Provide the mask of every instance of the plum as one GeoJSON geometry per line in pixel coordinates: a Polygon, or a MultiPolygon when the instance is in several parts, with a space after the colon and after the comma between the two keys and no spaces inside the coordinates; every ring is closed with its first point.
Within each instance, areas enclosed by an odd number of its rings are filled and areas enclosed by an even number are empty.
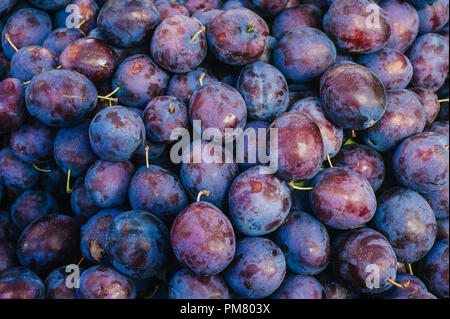
{"type": "Polygon", "coordinates": [[[17,260],[16,253],[16,247],[15,243],[4,239],[0,239],[0,273],[7,269],[14,267],[19,265],[17,260]]]}
{"type": "MultiPolygon", "coordinates": [[[[70,4],[79,6],[78,16],[79,20],[79,24],[74,27],[80,29],[84,33],[88,33],[93,29],[97,27],[97,18],[99,11],[99,7],[95,0],[71,0],[70,4]]],[[[55,24],[56,28],[66,27],[68,18],[72,18],[75,23],[74,17],[70,11],[66,13],[66,8],[63,8],[55,13],[55,24]]]]}
{"type": "Polygon", "coordinates": [[[325,291],[323,286],[317,279],[312,276],[302,275],[287,275],[279,289],[270,297],[276,299],[325,299],[325,291]]]}
{"type": "Polygon", "coordinates": [[[100,207],[96,205],[96,204],[88,195],[84,186],[84,179],[80,177],[77,179],[72,188],[70,198],[70,203],[72,210],[75,215],[81,222],[85,222],[89,219],[100,210],[100,207]]]}
{"type": "Polygon", "coordinates": [[[45,299],[45,286],[39,277],[30,270],[22,266],[18,266],[6,270],[0,273],[0,299],[45,299]]]}
{"type": "Polygon", "coordinates": [[[59,56],[64,50],[68,46],[77,40],[82,38],[84,36],[83,32],[78,29],[74,28],[59,28],[52,31],[45,39],[42,44],[42,47],[46,48],[56,56],[59,56]]]}
{"type": "Polygon", "coordinates": [[[223,10],[214,8],[204,8],[194,12],[191,17],[196,19],[201,22],[200,23],[206,27],[207,27],[212,20],[217,16],[224,12],[223,10]]]}
{"type": "MultiPolygon", "coordinates": [[[[77,292],[78,288],[74,287],[75,288],[69,288],[66,281],[69,279],[68,277],[71,273],[66,266],[62,266],[52,271],[46,278],[44,282],[46,289],[46,299],[78,299],[77,292]]],[[[82,271],[80,268],[80,272],[82,271]]]]}
{"type": "Polygon", "coordinates": [[[14,190],[23,190],[28,189],[34,186],[38,181],[39,176],[39,172],[32,167],[31,165],[20,160],[14,153],[11,148],[7,147],[8,148],[3,148],[0,152],[0,181],[6,186],[14,190]]]}
{"type": "Polygon", "coordinates": [[[420,275],[431,292],[437,296],[441,298],[448,298],[449,294],[449,241],[447,238],[436,243],[428,254],[424,259],[423,264],[423,269],[420,275]]]}
{"type": "Polygon", "coordinates": [[[0,82],[0,133],[7,133],[19,128],[22,124],[26,115],[26,110],[24,96],[25,98],[25,89],[20,80],[12,78],[7,78],[0,82]]]}
{"type": "Polygon", "coordinates": [[[57,68],[57,58],[51,51],[44,47],[33,45],[23,47],[15,54],[13,56],[11,60],[11,68],[10,72],[11,76],[20,80],[26,82],[30,80],[35,76],[45,71],[51,70],[57,68]]]}
{"type": "Polygon", "coordinates": [[[422,88],[415,88],[414,87],[413,92],[417,94],[422,102],[422,103],[424,107],[426,119],[426,124],[427,126],[432,125],[433,121],[434,122],[438,115],[440,110],[440,104],[438,100],[438,96],[433,92],[430,90],[422,88]]]}
{"type": "Polygon", "coordinates": [[[223,279],[219,276],[203,276],[195,274],[186,269],[182,269],[171,278],[169,285],[169,299],[230,299],[228,288],[223,279]]]}
{"type": "Polygon", "coordinates": [[[320,9],[312,5],[304,4],[282,10],[275,18],[272,25],[272,33],[275,38],[279,39],[288,32],[292,31],[297,28],[302,27],[311,27],[317,29],[321,29],[322,25],[322,20],[323,14],[320,9]]]}
{"type": "Polygon", "coordinates": [[[433,210],[437,219],[449,218],[449,188],[444,188],[440,190],[430,192],[422,193],[422,195],[428,202],[433,210]]]}
{"type": "Polygon", "coordinates": [[[181,101],[188,105],[191,98],[194,93],[201,87],[205,84],[208,84],[217,81],[214,75],[213,75],[207,70],[200,67],[196,69],[185,74],[176,74],[172,76],[168,85],[167,90],[167,95],[176,97],[181,101]]]}
{"type": "Polygon", "coordinates": [[[431,4],[417,10],[420,22],[419,33],[425,33],[434,32],[440,29],[448,22],[449,18],[449,0],[436,0],[431,4]]]}

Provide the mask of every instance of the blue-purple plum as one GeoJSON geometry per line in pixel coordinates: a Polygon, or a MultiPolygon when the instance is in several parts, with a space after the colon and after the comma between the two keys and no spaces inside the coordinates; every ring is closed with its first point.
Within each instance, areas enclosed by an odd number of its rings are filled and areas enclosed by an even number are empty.
{"type": "Polygon", "coordinates": [[[47,48],[35,45],[23,47],[15,54],[14,54],[11,60],[11,68],[10,72],[11,76],[20,80],[24,82],[31,80],[35,76],[45,71],[51,70],[57,67],[58,60],[56,56],[47,48]]]}
{"type": "Polygon", "coordinates": [[[0,210],[0,240],[6,240],[16,242],[20,234],[20,231],[10,218],[10,212],[8,211],[4,211],[0,210]]]}
{"type": "Polygon", "coordinates": [[[10,11],[18,2],[18,0],[4,0],[0,5],[0,16],[2,16],[10,11]]]}
{"type": "Polygon", "coordinates": [[[266,147],[265,143],[263,141],[259,141],[260,137],[266,138],[268,132],[268,128],[270,123],[263,121],[250,121],[252,122],[247,122],[243,132],[248,132],[248,134],[243,134],[239,136],[238,143],[238,147],[242,147],[242,160],[238,161],[240,169],[245,170],[257,165],[260,164],[260,153],[259,147],[261,146],[266,147]],[[253,133],[255,137],[253,145],[253,143],[253,133]]]}
{"type": "Polygon", "coordinates": [[[50,11],[53,10],[57,10],[62,8],[67,5],[70,1],[71,0],[29,0],[30,3],[35,6],[41,9],[50,11]]]}
{"type": "Polygon", "coordinates": [[[17,260],[16,253],[16,247],[15,243],[4,239],[0,239],[0,273],[9,268],[19,265],[17,260]]]}
{"type": "Polygon", "coordinates": [[[38,182],[39,174],[37,170],[33,168],[31,164],[26,163],[20,160],[14,153],[11,148],[3,148],[0,152],[0,181],[6,186],[14,190],[23,190],[28,189],[32,187],[38,182]]]}
{"type": "Polygon", "coordinates": [[[163,21],[167,18],[177,15],[181,15],[189,17],[190,15],[189,10],[182,4],[175,1],[155,1],[155,5],[160,15],[161,21],[163,21]]]}
{"type": "MultiPolygon", "coordinates": [[[[52,271],[46,278],[44,282],[46,289],[46,299],[78,299],[77,292],[78,288],[74,287],[70,288],[67,284],[70,279],[68,276],[72,275],[73,270],[66,266],[62,266],[52,271]]],[[[81,275],[82,270],[81,267],[79,270],[81,275]]]]}
{"type": "Polygon", "coordinates": [[[93,29],[97,27],[97,16],[99,11],[99,7],[95,0],[71,0],[70,4],[78,6],[79,9],[78,14],[79,21],[74,20],[74,16],[70,10],[66,10],[66,8],[63,8],[55,13],[55,17],[54,22],[56,28],[67,27],[67,18],[71,22],[73,21],[74,23],[78,22],[80,24],[74,27],[79,29],[86,34],[93,29]]]}
{"type": "Polygon", "coordinates": [[[437,219],[443,219],[449,217],[449,188],[443,188],[445,189],[430,192],[422,193],[422,195],[428,202],[433,210],[435,215],[437,219]]]}
{"type": "Polygon", "coordinates": [[[449,239],[449,219],[448,217],[444,219],[437,219],[437,233],[436,240],[439,241],[443,239],[449,239]]]}
{"type": "Polygon", "coordinates": [[[435,32],[442,28],[449,20],[449,0],[437,0],[430,4],[417,10],[420,22],[419,32],[424,33],[435,32]]]}
{"type": "Polygon", "coordinates": [[[424,259],[423,264],[423,268],[420,275],[430,291],[440,298],[449,298],[449,241],[447,238],[436,243],[424,259]]]}
{"type": "Polygon", "coordinates": [[[169,299],[230,299],[228,288],[223,279],[219,276],[203,276],[195,274],[186,269],[182,269],[171,278],[169,285],[169,299]]]}
{"type": "Polygon", "coordinates": [[[251,8],[258,14],[265,17],[271,16],[275,15],[281,11],[286,7],[288,0],[248,0],[248,3],[251,8]]]}
{"type": "Polygon", "coordinates": [[[322,285],[324,289],[325,293],[325,299],[359,299],[359,294],[343,286],[341,282],[340,282],[330,273],[320,272],[318,279],[322,285]]]}
{"type": "MultiPolygon", "coordinates": [[[[412,91],[418,95],[424,107],[426,119],[426,126],[432,126],[432,124],[438,116],[440,109],[440,103],[436,94],[430,90],[421,88],[414,88],[412,91]]],[[[447,135],[448,137],[448,132],[447,135]]]]}
{"type": "Polygon", "coordinates": [[[100,207],[96,205],[96,204],[88,195],[84,186],[84,181],[81,177],[77,179],[72,188],[72,191],[70,197],[70,204],[73,212],[82,223],[86,221],[100,210],[100,207]]]}
{"type": "Polygon", "coordinates": [[[302,275],[296,275],[288,274],[279,289],[270,297],[273,299],[325,299],[325,292],[324,288],[320,282],[316,278],[312,276],[302,275]]]}
{"type": "Polygon", "coordinates": [[[42,47],[46,48],[56,56],[58,56],[63,52],[66,47],[70,45],[77,40],[82,38],[84,36],[83,32],[79,29],[73,28],[67,28],[63,27],[52,31],[45,39],[42,44],[42,47]]]}
{"type": "Polygon", "coordinates": [[[25,98],[25,89],[20,80],[12,78],[7,78],[0,82],[0,133],[7,133],[19,128],[22,124],[26,116],[26,110],[24,96],[25,98]]]}
{"type": "Polygon", "coordinates": [[[322,11],[313,5],[305,4],[292,7],[283,10],[277,15],[273,21],[272,28],[272,34],[275,38],[279,39],[286,33],[300,27],[311,27],[317,29],[321,29],[322,25],[322,19],[323,15],[322,11]]]}
{"type": "Polygon", "coordinates": [[[219,8],[222,4],[222,0],[183,0],[184,4],[191,14],[192,14],[201,9],[208,8],[219,8]]]}
{"type": "Polygon", "coordinates": [[[222,13],[224,12],[224,10],[213,8],[204,8],[194,12],[191,17],[196,19],[206,27],[207,27],[210,22],[216,17],[222,13]]]}
{"type": "Polygon", "coordinates": [[[6,270],[0,273],[0,299],[45,299],[45,286],[39,277],[30,270],[22,266],[18,266],[6,270]]]}

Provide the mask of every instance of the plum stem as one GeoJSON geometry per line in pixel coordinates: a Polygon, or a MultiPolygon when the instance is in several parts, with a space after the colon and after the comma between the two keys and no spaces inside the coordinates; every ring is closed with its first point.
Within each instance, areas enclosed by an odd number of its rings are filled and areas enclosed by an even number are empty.
{"type": "Polygon", "coordinates": [[[24,84],[22,85],[26,85],[25,86],[29,84],[31,81],[27,81],[22,83],[24,84]]]}
{"type": "Polygon", "coordinates": [[[85,258],[83,255],[82,257],[77,264],[79,267],[80,265],[84,260],[85,258]]]}
{"type": "Polygon", "coordinates": [[[315,188],[313,187],[306,187],[296,186],[294,182],[292,180],[290,183],[289,181],[289,186],[294,189],[299,190],[312,190],[315,188]]]}
{"type": "Polygon", "coordinates": [[[5,36],[5,38],[10,45],[13,49],[15,52],[19,51],[19,50],[14,44],[11,40],[9,34],[6,33],[5,36]]]}
{"type": "Polygon", "coordinates": [[[201,26],[200,30],[195,33],[193,37],[192,37],[190,41],[192,42],[190,43],[194,43],[196,38],[201,34],[201,33],[206,31],[206,28],[201,22],[194,18],[194,20],[200,24],[201,26]]]}
{"type": "Polygon", "coordinates": [[[407,266],[408,264],[408,268],[410,275],[412,275],[413,277],[414,273],[413,272],[412,265],[408,263],[407,266]]]}
{"type": "Polygon", "coordinates": [[[249,25],[248,30],[247,28],[246,33],[251,33],[253,30],[254,26],[254,22],[252,21],[250,21],[248,25],[249,25]]]}
{"type": "Polygon", "coordinates": [[[61,69],[62,67],[62,65],[60,65],[55,68],[57,69],[61,69]]]}
{"type": "Polygon", "coordinates": [[[327,157],[326,155],[328,163],[331,168],[335,167],[333,165],[329,154],[327,154],[327,157]]]}
{"type": "Polygon", "coordinates": [[[199,202],[201,198],[202,195],[205,195],[207,197],[209,196],[211,192],[207,190],[201,190],[198,194],[197,198],[197,202],[199,202]]]}
{"type": "MultiPolygon", "coordinates": [[[[146,297],[143,298],[145,299],[150,299],[154,297],[155,296],[159,289],[159,285],[157,283],[154,289],[150,295],[146,297]]],[[[173,1],[175,0],[171,0],[169,1],[173,1]]]]}
{"type": "Polygon", "coordinates": [[[115,89],[111,92],[104,97],[110,97],[116,93],[120,90],[120,89],[119,85],[118,87],[115,88],[117,89],[115,89]]]}
{"type": "Polygon", "coordinates": [[[396,282],[390,277],[386,280],[386,281],[397,287],[404,289],[408,287],[410,283],[409,279],[405,284],[400,284],[396,282]]]}
{"type": "Polygon", "coordinates": [[[72,189],[70,187],[70,183],[71,169],[68,169],[67,172],[66,190],[67,193],[70,194],[72,193],[72,189]]]}
{"type": "Polygon", "coordinates": [[[80,29],[82,25],[86,23],[87,21],[88,20],[84,19],[78,24],[77,29],[80,29]]]}
{"type": "Polygon", "coordinates": [[[174,104],[172,102],[169,106],[169,113],[172,114],[175,112],[174,104]]]}
{"type": "Polygon", "coordinates": [[[33,162],[32,167],[34,168],[38,171],[42,172],[49,173],[52,171],[48,169],[42,169],[40,168],[35,164],[33,162]]]}
{"type": "Polygon", "coordinates": [[[145,148],[146,156],[146,168],[149,168],[149,154],[148,156],[149,151],[149,147],[148,144],[145,148]]]}
{"type": "Polygon", "coordinates": [[[117,98],[113,98],[104,96],[100,96],[99,94],[98,98],[103,100],[107,100],[113,102],[118,102],[118,99],[117,98]]]}
{"type": "Polygon", "coordinates": [[[203,85],[203,81],[206,75],[207,74],[203,73],[199,76],[199,82],[202,87],[203,85]]]}
{"type": "Polygon", "coordinates": [[[352,137],[352,138],[356,138],[357,136],[355,130],[353,130],[351,131],[352,137]]]}
{"type": "Polygon", "coordinates": [[[438,102],[441,103],[445,102],[449,102],[449,98],[445,98],[443,99],[439,99],[438,102]]]}

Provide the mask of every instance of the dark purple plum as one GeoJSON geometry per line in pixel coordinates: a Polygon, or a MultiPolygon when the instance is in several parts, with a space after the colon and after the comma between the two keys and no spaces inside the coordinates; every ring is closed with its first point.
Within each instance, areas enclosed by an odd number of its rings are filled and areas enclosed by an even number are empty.
{"type": "Polygon", "coordinates": [[[309,214],[301,212],[297,212],[293,211],[275,233],[275,242],[279,245],[285,256],[288,269],[296,274],[305,275],[314,275],[319,273],[327,267],[330,255],[330,239],[326,229],[320,222],[309,214]]]}
{"type": "Polygon", "coordinates": [[[277,14],[285,8],[288,2],[288,0],[248,0],[248,3],[251,8],[258,14],[265,17],[268,16],[273,16],[277,14]]]}
{"type": "MultiPolygon", "coordinates": [[[[241,147],[242,153],[242,159],[238,163],[241,170],[245,170],[257,165],[260,164],[260,156],[259,152],[263,152],[263,150],[259,151],[260,146],[266,147],[266,143],[263,141],[259,141],[259,137],[263,137],[266,138],[268,131],[269,123],[264,121],[252,121],[246,123],[243,134],[239,136],[237,147],[241,147]],[[253,133],[255,138],[253,141],[253,133]]],[[[238,148],[238,157],[240,154],[238,148]]]]}
{"type": "Polygon", "coordinates": [[[70,45],[77,40],[85,36],[80,29],[72,28],[67,28],[59,28],[53,31],[47,36],[42,44],[42,47],[46,48],[55,55],[58,56],[63,52],[66,47],[70,45]]]}
{"type": "Polygon", "coordinates": [[[12,78],[7,78],[0,82],[0,134],[7,133],[19,128],[22,124],[26,115],[26,110],[24,96],[25,98],[25,89],[20,80],[12,78]]]}
{"type": "Polygon", "coordinates": [[[150,140],[157,143],[162,143],[166,144],[174,142],[171,138],[171,135],[174,130],[182,128],[187,129],[189,128],[188,110],[185,104],[177,98],[170,96],[159,96],[150,101],[144,110],[143,119],[147,134],[150,140]]]}
{"type": "Polygon", "coordinates": [[[437,121],[433,123],[427,128],[428,131],[437,133],[442,135],[448,139],[449,137],[449,122],[447,121],[437,121]]]}
{"type": "Polygon", "coordinates": [[[84,184],[84,180],[80,177],[75,183],[72,188],[72,192],[70,196],[70,204],[73,212],[82,223],[86,221],[100,210],[100,207],[96,205],[96,204],[88,195],[85,189],[84,184]]]}
{"type": "Polygon", "coordinates": [[[277,173],[285,180],[303,180],[310,179],[318,173],[324,157],[324,148],[323,141],[319,127],[315,124],[311,118],[303,113],[296,111],[292,111],[283,114],[276,118],[272,123],[268,129],[278,129],[278,169],[277,173]]]}
{"type": "Polygon", "coordinates": [[[302,275],[287,275],[279,289],[270,297],[273,299],[325,299],[325,291],[323,286],[317,279],[312,276],[302,275]]]}
{"type": "Polygon", "coordinates": [[[11,217],[13,221],[19,229],[23,230],[35,220],[46,215],[51,214],[55,214],[59,213],[59,206],[55,198],[49,193],[41,191],[28,190],[30,191],[26,191],[19,196],[13,204],[11,208],[11,217]]]}
{"type": "MultiPolygon", "coordinates": [[[[71,0],[70,3],[79,7],[79,16],[78,14],[79,21],[79,25],[74,27],[76,27],[86,34],[93,29],[97,27],[97,16],[99,11],[99,7],[95,0],[71,0]]],[[[67,20],[70,15],[70,9],[69,12],[66,12],[66,8],[63,8],[55,13],[55,28],[67,27],[67,20]]],[[[74,20],[74,15],[70,17],[74,20]]]]}
{"type": "Polygon", "coordinates": [[[83,123],[75,127],[59,129],[54,140],[53,149],[54,158],[59,167],[66,173],[71,169],[71,176],[79,176],[85,171],[90,164],[94,162],[97,158],[91,147],[89,137],[89,123],[83,123]]]}
{"type": "Polygon", "coordinates": [[[413,5],[414,5],[414,7],[418,9],[426,7],[428,5],[432,5],[437,0],[406,0],[413,5]]]}
{"type": "Polygon", "coordinates": [[[445,219],[437,219],[437,233],[436,240],[438,241],[444,239],[449,239],[449,219],[448,217],[445,219]]]}
{"type": "Polygon", "coordinates": [[[249,117],[256,120],[270,121],[287,110],[289,103],[288,86],[286,80],[281,72],[273,66],[262,61],[258,61],[244,67],[241,72],[237,81],[237,89],[241,94],[246,104],[249,117]]]}
{"type": "Polygon", "coordinates": [[[62,8],[70,2],[70,0],[28,0],[31,4],[41,9],[46,10],[57,10],[62,8]]]}
{"type": "Polygon", "coordinates": [[[374,150],[364,145],[358,144],[353,144],[342,147],[338,154],[333,159],[333,165],[339,167],[345,167],[352,170],[366,178],[371,185],[374,191],[377,191],[383,183],[385,176],[385,165],[382,156],[374,150]]]}
{"type": "Polygon", "coordinates": [[[163,156],[167,154],[165,151],[168,145],[164,144],[151,142],[148,138],[143,144],[142,144],[140,148],[135,151],[132,158],[132,162],[138,165],[142,165],[146,164],[147,152],[148,154],[149,163],[153,164],[162,159],[163,156]],[[146,149],[148,145],[148,153],[146,149]]]}
{"type": "Polygon", "coordinates": [[[432,91],[428,89],[420,88],[414,88],[412,91],[418,95],[424,107],[426,119],[426,124],[427,126],[432,124],[437,117],[439,113],[440,109],[440,104],[438,100],[438,96],[432,91]]]}
{"type": "Polygon", "coordinates": [[[131,109],[121,106],[114,106],[105,109],[96,114],[91,123],[89,129],[90,140],[93,151],[102,159],[112,161],[125,161],[131,158],[133,154],[145,141],[145,126],[139,114],[131,109]]]}
{"type": "Polygon", "coordinates": [[[199,10],[207,8],[218,8],[222,5],[222,0],[183,0],[184,4],[192,15],[194,13],[199,10]]]}
{"type": "Polygon", "coordinates": [[[80,229],[78,224],[75,219],[65,215],[47,215],[36,220],[26,228],[19,239],[17,246],[17,255],[20,263],[24,266],[29,268],[39,274],[47,274],[54,269],[60,266],[68,264],[75,261],[79,256],[80,229]]]}
{"type": "Polygon", "coordinates": [[[420,194],[410,190],[398,187],[394,187],[383,192],[378,198],[378,207],[373,221],[376,229],[386,237],[392,246],[399,261],[405,263],[411,264],[423,258],[432,247],[435,241],[437,228],[435,216],[430,206],[427,202],[420,194]]]}
{"type": "Polygon", "coordinates": [[[322,110],[322,103],[320,99],[316,97],[309,97],[296,101],[290,109],[290,111],[298,111],[303,113],[309,116],[318,127],[321,133],[322,138],[324,145],[324,158],[326,158],[328,154],[330,157],[334,157],[340,149],[342,145],[343,141],[343,130],[332,123],[326,118],[322,110]]]}
{"type": "Polygon", "coordinates": [[[265,50],[269,31],[267,24],[263,19],[253,12],[245,8],[227,10],[216,17],[209,23],[207,31],[207,38],[211,50],[218,59],[225,63],[233,65],[243,65],[255,62],[260,59],[265,50]]]}
{"type": "Polygon", "coordinates": [[[308,82],[321,76],[328,68],[334,64],[336,57],[336,49],[332,41],[322,32],[316,29],[308,27],[302,27],[286,33],[277,43],[273,51],[273,58],[274,64],[286,77],[294,82],[299,83],[308,82]]]}
{"type": "Polygon", "coordinates": [[[322,20],[323,14],[321,10],[314,6],[308,4],[304,4],[288,8],[282,11],[277,15],[273,21],[272,28],[272,33],[275,38],[279,39],[288,32],[300,27],[311,27],[317,29],[321,29],[322,25],[322,20]]]}
{"type": "Polygon", "coordinates": [[[285,278],[286,270],[286,262],[283,254],[281,250],[275,243],[268,239],[260,237],[247,237],[237,242],[236,255],[233,261],[224,273],[224,278],[228,285],[238,296],[252,299],[268,297],[279,288],[285,278]]]}
{"type": "Polygon", "coordinates": [[[425,109],[421,99],[411,91],[404,89],[394,89],[387,92],[387,97],[386,110],[383,116],[379,121],[369,128],[362,132],[361,136],[365,143],[376,150],[381,152],[385,152],[394,149],[402,141],[406,138],[415,134],[423,132],[426,122],[426,118],[425,109]]]}
{"type": "Polygon", "coordinates": [[[114,267],[123,273],[134,278],[146,278],[157,275],[161,270],[165,269],[169,254],[169,233],[166,227],[161,220],[149,212],[138,210],[122,213],[114,218],[107,232],[105,242],[105,249],[109,260],[114,267]]]}
{"type": "Polygon", "coordinates": [[[374,192],[370,184],[365,177],[348,168],[342,167],[335,167],[326,169],[318,174],[312,181],[314,188],[310,194],[310,199],[314,215],[323,223],[333,228],[340,229],[351,229],[360,227],[372,219],[376,211],[377,204],[374,192]]]}
{"type": "Polygon", "coordinates": [[[37,121],[32,122],[34,123],[22,125],[18,130],[11,133],[10,142],[11,148],[19,159],[27,163],[44,163],[49,161],[53,154],[53,145],[55,133],[48,127],[37,121]]]}
{"type": "MultiPolygon", "coordinates": [[[[219,82],[214,82],[203,85],[195,92],[190,100],[189,109],[190,121],[201,121],[201,126],[202,132],[196,131],[200,134],[208,128],[218,129],[222,135],[222,140],[228,141],[233,139],[234,136],[232,131],[237,128],[243,129],[246,123],[247,111],[245,101],[238,91],[229,85],[219,82]]],[[[211,138],[207,135],[206,139],[211,138]]]]}
{"type": "Polygon", "coordinates": [[[39,172],[35,169],[29,164],[25,163],[18,158],[17,158],[12,149],[8,147],[9,148],[3,148],[0,152],[0,181],[7,187],[13,190],[23,190],[28,189],[34,186],[38,181],[39,176],[39,172]]]}
{"type": "Polygon", "coordinates": [[[189,17],[190,16],[189,11],[185,6],[181,4],[174,1],[159,1],[154,3],[160,15],[161,21],[163,21],[167,18],[177,15],[181,15],[189,17]]]}
{"type": "Polygon", "coordinates": [[[386,46],[389,40],[391,29],[390,21],[386,13],[372,1],[368,0],[337,0],[332,3],[323,20],[323,27],[325,31],[336,44],[338,48],[346,52],[363,54],[376,52],[386,46]]]}
{"type": "Polygon", "coordinates": [[[18,0],[4,0],[0,5],[0,16],[2,16],[10,11],[18,2],[18,0]]]}
{"type": "Polygon", "coordinates": [[[432,90],[434,92],[438,90],[444,83],[449,70],[449,42],[441,35],[434,33],[428,33],[417,38],[413,44],[409,53],[409,57],[413,67],[414,72],[411,84],[414,87],[420,87],[432,90]]]}
{"type": "Polygon", "coordinates": [[[391,30],[390,36],[388,41],[386,47],[402,52],[406,51],[416,38],[419,30],[419,18],[417,12],[414,7],[407,2],[402,0],[381,0],[378,4],[384,11],[390,20],[391,30]]]}
{"type": "Polygon", "coordinates": [[[408,291],[402,294],[400,294],[391,298],[392,299],[418,299],[422,300],[427,299],[438,299],[437,297],[430,293],[426,291],[420,290],[422,291],[408,291]]]}
{"type": "Polygon", "coordinates": [[[45,71],[51,70],[57,67],[58,60],[56,56],[47,48],[35,45],[22,47],[16,54],[14,54],[11,60],[11,68],[10,72],[11,76],[25,82],[31,80],[35,76],[45,71]]]}
{"type": "Polygon", "coordinates": [[[436,243],[428,254],[425,258],[423,262],[423,269],[421,273],[421,277],[424,281],[430,291],[440,298],[449,298],[449,241],[447,238],[436,243]]]}
{"type": "Polygon", "coordinates": [[[171,228],[170,239],[173,251],[176,257],[181,264],[198,275],[216,275],[225,269],[231,262],[235,255],[235,235],[231,223],[225,215],[215,206],[207,202],[196,202],[185,208],[176,218],[171,228]]]}
{"type": "MultiPolygon", "coordinates": [[[[1,239],[0,240],[0,273],[12,267],[18,266],[19,265],[17,261],[16,252],[16,247],[15,243],[7,240],[1,239]]],[[[0,286],[1,288],[1,283],[0,286]]]]}
{"type": "Polygon", "coordinates": [[[18,266],[6,270],[0,273],[0,299],[45,299],[45,288],[44,284],[38,276],[28,269],[22,266],[18,266]]]}
{"type": "Polygon", "coordinates": [[[436,0],[431,4],[417,10],[420,22],[419,33],[426,33],[438,31],[440,29],[449,21],[449,0],[436,0]]]}
{"type": "Polygon", "coordinates": [[[378,293],[386,291],[392,287],[392,283],[388,282],[389,279],[395,281],[397,268],[397,259],[393,249],[385,237],[376,231],[369,228],[361,228],[344,233],[333,242],[331,263],[335,274],[339,280],[343,282],[345,286],[359,292],[368,293],[378,293]]]}
{"type": "Polygon", "coordinates": [[[208,26],[208,25],[212,20],[213,19],[219,15],[224,12],[223,10],[214,8],[205,8],[196,11],[192,14],[192,18],[194,18],[198,20],[202,24],[206,27],[208,26]]]}
{"type": "Polygon", "coordinates": [[[4,54],[10,59],[12,58],[16,50],[11,46],[10,41],[17,49],[31,45],[40,45],[51,31],[52,27],[52,23],[50,17],[44,12],[40,10],[27,7],[29,8],[23,8],[16,11],[11,15],[9,17],[2,31],[2,37],[1,42],[4,54]],[[10,42],[7,39],[8,35],[10,42]]]}
{"type": "Polygon", "coordinates": [[[394,89],[405,89],[413,77],[413,68],[408,58],[403,54],[398,51],[389,48],[385,48],[375,53],[364,55],[359,61],[360,64],[366,67],[370,70],[380,79],[387,90],[394,89]]]}
{"type": "Polygon", "coordinates": [[[346,288],[336,279],[329,273],[321,272],[318,279],[321,283],[324,289],[325,293],[325,299],[359,299],[359,294],[346,288]]]}
{"type": "Polygon", "coordinates": [[[135,171],[135,167],[130,161],[112,162],[102,160],[98,160],[88,170],[85,177],[84,186],[88,196],[96,205],[102,208],[110,208],[119,206],[127,202],[128,196],[128,190],[131,179],[135,171]]]}
{"type": "Polygon", "coordinates": [[[93,262],[104,264],[108,261],[106,254],[105,247],[106,233],[114,218],[126,210],[114,208],[112,209],[105,209],[100,211],[91,217],[81,228],[81,243],[80,245],[81,251],[84,257],[93,262]]]}
{"type": "Polygon", "coordinates": [[[398,181],[408,188],[412,189],[419,192],[428,192],[440,190],[449,187],[449,161],[448,138],[437,133],[429,132],[425,132],[410,137],[403,141],[396,149],[393,158],[393,167],[395,175],[398,181]]]}
{"type": "Polygon", "coordinates": [[[136,288],[131,279],[112,268],[102,265],[98,265],[90,268],[83,272],[80,278],[80,287],[77,292],[79,299],[136,299],[136,288]]]}
{"type": "Polygon", "coordinates": [[[234,180],[229,192],[229,212],[235,227],[242,233],[247,236],[258,236],[265,235],[274,231],[283,223],[289,213],[291,206],[291,192],[289,186],[284,181],[273,175],[269,168],[265,166],[256,166],[247,170],[241,174],[234,180]]]}
{"type": "Polygon", "coordinates": [[[449,218],[449,188],[443,188],[445,189],[430,192],[422,193],[422,196],[427,200],[431,207],[437,219],[449,218]]]}
{"type": "Polygon", "coordinates": [[[9,241],[16,242],[20,234],[19,230],[12,221],[10,217],[10,212],[8,211],[1,211],[0,209],[0,240],[7,240],[9,241]]]}
{"type": "Polygon", "coordinates": [[[269,35],[267,41],[265,50],[263,54],[260,58],[259,61],[261,61],[267,63],[271,63],[272,61],[273,51],[277,43],[277,40],[273,37],[269,35]]]}
{"type": "Polygon", "coordinates": [[[160,15],[152,0],[109,0],[102,7],[97,20],[97,24],[100,31],[105,38],[116,46],[128,48],[137,46],[144,43],[149,39],[152,32],[160,22],[160,15]]]}
{"type": "Polygon", "coordinates": [[[195,274],[186,269],[182,269],[171,278],[169,285],[169,299],[230,299],[228,288],[223,279],[219,276],[203,276],[195,274]]]}
{"type": "MultiPolygon", "coordinates": [[[[77,292],[78,288],[69,288],[66,281],[71,279],[67,277],[72,274],[72,270],[67,268],[67,266],[62,266],[52,271],[46,278],[44,282],[46,289],[46,299],[78,299],[77,292]]],[[[80,273],[82,270],[80,268],[80,273]]]]}
{"type": "MultiPolygon", "coordinates": [[[[398,273],[395,281],[399,284],[407,287],[401,288],[396,286],[391,289],[383,294],[384,298],[389,299],[401,299],[409,295],[422,293],[427,292],[427,288],[425,284],[417,277],[408,273],[398,273]]],[[[405,299],[410,299],[409,297],[405,299]]]]}
{"type": "Polygon", "coordinates": [[[205,32],[205,27],[193,19],[182,15],[178,15],[165,19],[156,29],[151,40],[151,54],[153,58],[162,68],[175,73],[183,73],[192,71],[199,66],[206,56],[207,52],[207,44],[205,32]]]}
{"type": "Polygon", "coordinates": [[[145,210],[151,212],[168,224],[172,223],[175,218],[189,203],[187,195],[180,181],[176,175],[167,170],[155,165],[149,165],[149,167],[144,166],[137,170],[130,183],[129,190],[130,204],[134,210],[145,210]]]}
{"type": "MultiPolygon", "coordinates": [[[[2,80],[9,75],[10,67],[10,60],[6,57],[2,51],[1,49],[0,52],[0,81],[2,80]]],[[[0,24],[0,33],[2,28],[2,27],[0,24]]]]}
{"type": "Polygon", "coordinates": [[[74,71],[66,70],[50,70],[42,73],[34,77],[27,86],[25,93],[25,99],[28,111],[33,116],[38,118],[45,124],[49,126],[62,127],[74,126],[83,120],[89,111],[94,109],[97,103],[97,91],[94,85],[83,75],[74,71]]]}

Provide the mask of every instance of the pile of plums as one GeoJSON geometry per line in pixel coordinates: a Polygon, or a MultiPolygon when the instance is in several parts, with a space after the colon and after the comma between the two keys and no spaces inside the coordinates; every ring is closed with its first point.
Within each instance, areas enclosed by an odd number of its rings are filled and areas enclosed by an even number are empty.
{"type": "Polygon", "coordinates": [[[449,297],[449,0],[0,0],[0,298],[99,299],[203,299],[244,298],[319,299],[440,299],[449,297]],[[239,161],[235,155],[241,135],[250,130],[260,132],[256,140],[246,136],[239,161]],[[266,159],[276,153],[275,167],[266,159]],[[187,149],[177,147],[182,139],[187,149]]]}

